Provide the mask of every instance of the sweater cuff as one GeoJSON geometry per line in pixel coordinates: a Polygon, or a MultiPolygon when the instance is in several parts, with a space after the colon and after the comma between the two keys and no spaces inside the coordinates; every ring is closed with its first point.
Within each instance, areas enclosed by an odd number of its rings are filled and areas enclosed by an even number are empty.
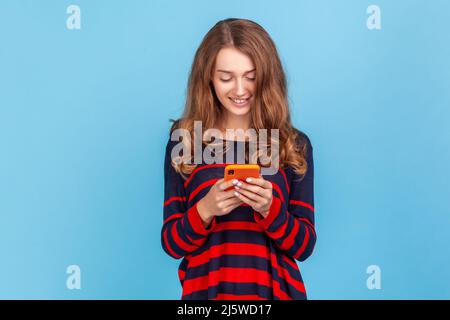
{"type": "Polygon", "coordinates": [[[265,230],[267,230],[279,214],[281,206],[281,201],[278,197],[274,196],[273,197],[271,207],[270,207],[268,215],[264,218],[262,217],[260,213],[254,211],[254,217],[255,221],[259,223],[265,230]]]}
{"type": "Polygon", "coordinates": [[[210,224],[207,229],[204,227],[203,222],[197,209],[197,202],[195,205],[188,209],[187,216],[189,223],[191,226],[194,232],[200,235],[206,236],[207,235],[214,229],[215,225],[215,218],[214,216],[210,224]]]}

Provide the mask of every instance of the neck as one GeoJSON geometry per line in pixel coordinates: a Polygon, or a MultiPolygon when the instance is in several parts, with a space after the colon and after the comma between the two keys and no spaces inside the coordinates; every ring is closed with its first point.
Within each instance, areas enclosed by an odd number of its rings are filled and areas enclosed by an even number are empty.
{"type": "Polygon", "coordinates": [[[226,129],[231,129],[235,130],[237,129],[241,129],[245,131],[249,129],[250,123],[250,113],[247,114],[242,116],[240,116],[232,115],[228,114],[223,122],[222,132],[226,133],[226,129]]]}
{"type": "MultiPolygon", "coordinates": [[[[222,128],[221,128],[223,135],[224,139],[229,140],[237,140],[235,139],[238,137],[233,134],[230,136],[227,135],[227,129],[230,130],[235,130],[239,129],[243,130],[245,135],[246,130],[249,129],[250,125],[250,113],[247,113],[249,114],[236,116],[237,115],[228,114],[225,118],[222,124],[222,128]]],[[[242,139],[237,139],[239,141],[242,139]]],[[[243,139],[246,140],[246,138],[243,139]]]]}

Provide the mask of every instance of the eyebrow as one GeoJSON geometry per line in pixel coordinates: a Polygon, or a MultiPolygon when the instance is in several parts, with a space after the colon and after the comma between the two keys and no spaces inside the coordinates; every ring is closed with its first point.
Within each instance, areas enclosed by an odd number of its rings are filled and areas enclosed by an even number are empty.
{"type": "MultiPolygon", "coordinates": [[[[231,71],[224,70],[218,69],[217,72],[229,73],[233,74],[233,72],[231,71]]],[[[246,74],[252,72],[256,70],[256,68],[253,69],[245,72],[243,73],[246,74]]]]}

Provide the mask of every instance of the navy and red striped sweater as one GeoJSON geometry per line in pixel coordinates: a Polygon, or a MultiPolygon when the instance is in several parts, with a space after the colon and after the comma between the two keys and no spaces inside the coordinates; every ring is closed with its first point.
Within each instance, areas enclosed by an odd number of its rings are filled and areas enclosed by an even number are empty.
{"type": "MultiPolygon", "coordinates": [[[[163,249],[175,259],[183,258],[178,273],[182,288],[182,299],[234,299],[238,300],[251,299],[306,299],[307,297],[301,274],[295,260],[303,261],[309,257],[313,251],[316,240],[314,223],[313,174],[313,159],[312,148],[309,138],[298,130],[302,141],[307,144],[307,157],[308,169],[303,179],[289,167],[280,170],[274,175],[263,175],[264,179],[271,181],[273,188],[273,200],[269,215],[264,218],[249,206],[244,204],[224,216],[216,216],[208,227],[204,227],[196,207],[197,202],[205,196],[215,182],[223,177],[225,164],[201,164],[185,179],[171,166],[171,150],[178,142],[169,140],[166,147],[164,170],[165,185],[164,220],[161,235],[163,249]]],[[[234,150],[238,150],[237,144],[246,142],[234,141],[234,150]]]]}

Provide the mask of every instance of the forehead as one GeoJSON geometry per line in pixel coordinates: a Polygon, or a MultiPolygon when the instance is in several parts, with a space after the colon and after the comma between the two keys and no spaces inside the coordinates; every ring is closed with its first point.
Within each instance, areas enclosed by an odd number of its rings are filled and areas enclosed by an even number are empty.
{"type": "Polygon", "coordinates": [[[230,71],[237,74],[246,72],[255,68],[252,60],[250,57],[236,49],[231,47],[228,48],[224,48],[220,50],[217,56],[216,60],[215,69],[218,70],[218,69],[230,71]]]}

